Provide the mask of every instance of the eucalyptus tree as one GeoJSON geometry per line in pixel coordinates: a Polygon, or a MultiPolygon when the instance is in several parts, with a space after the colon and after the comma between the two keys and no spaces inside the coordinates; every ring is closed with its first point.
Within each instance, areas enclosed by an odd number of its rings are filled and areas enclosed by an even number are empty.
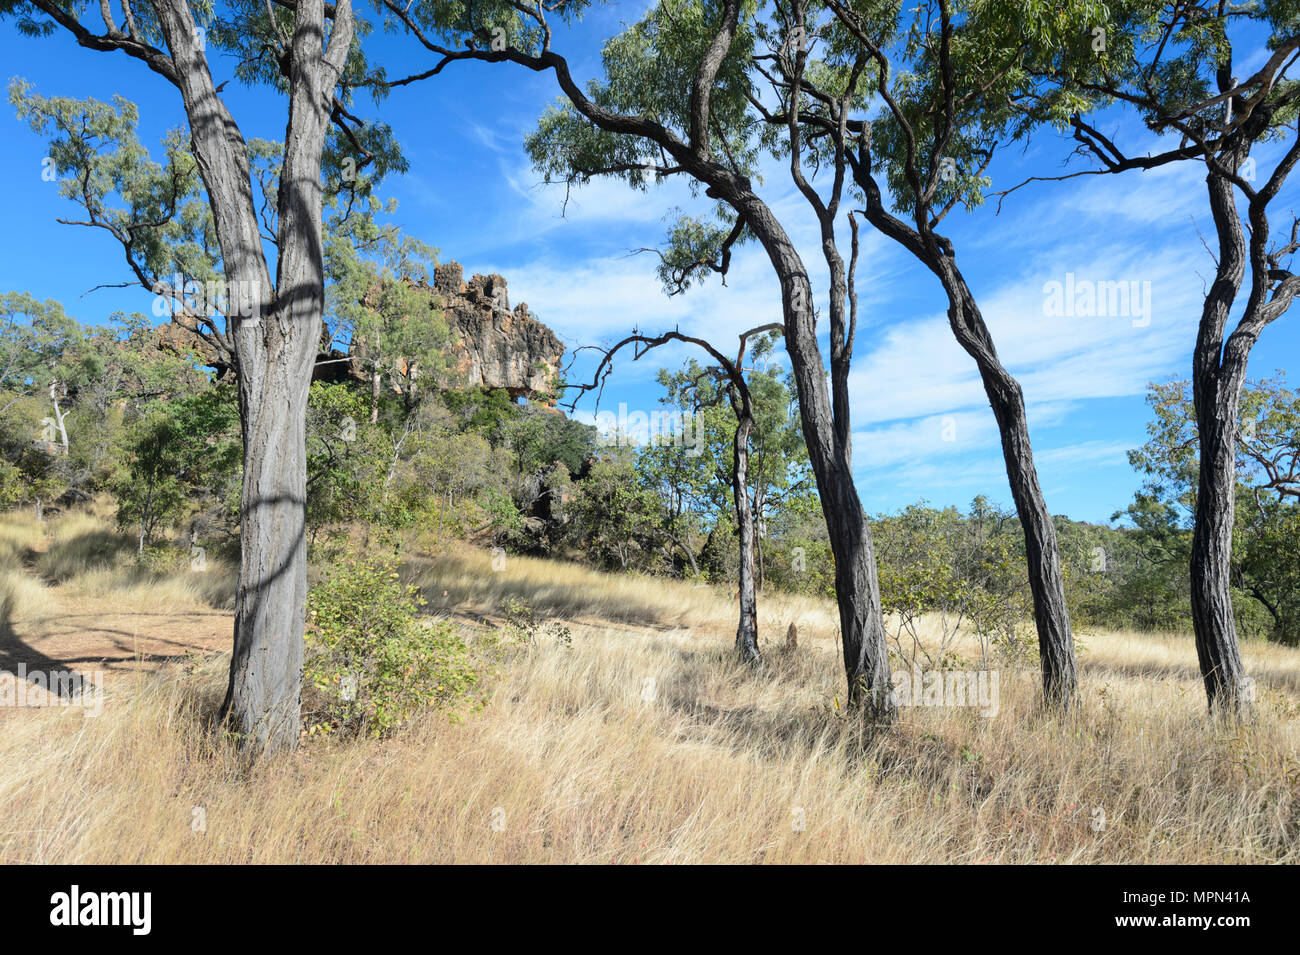
{"type": "Polygon", "coordinates": [[[78,364],[84,332],[75,319],[67,315],[61,303],[52,299],[42,302],[27,293],[10,292],[0,295],[0,412],[5,411],[21,397],[43,393],[48,393],[53,416],[48,432],[61,434],[64,454],[67,450],[67,437],[64,422],[67,413],[58,406],[61,389],[65,392],[67,380],[75,373],[71,366],[78,364]]]}
{"type": "Polygon", "coordinates": [[[1279,240],[1272,237],[1275,205],[1300,157],[1300,84],[1292,77],[1300,49],[1300,13],[1290,0],[1273,0],[1237,5],[1201,0],[1171,3],[1137,0],[1110,6],[1109,17],[1093,26],[1092,56],[1077,36],[1067,38],[1057,56],[1039,68],[1040,95],[1021,104],[1027,109],[1055,109],[1072,102],[1077,108],[1063,120],[1090,166],[1054,178],[1148,170],[1173,163],[1196,162],[1204,164],[1208,211],[1214,226],[1214,270],[1204,298],[1193,353],[1191,378],[1199,453],[1194,528],[1190,560],[1192,615],[1200,668],[1211,710],[1232,716],[1248,712],[1253,692],[1241,657],[1231,594],[1232,542],[1235,507],[1235,460],[1240,431],[1240,399],[1251,352],[1265,328],[1286,313],[1300,289],[1300,277],[1291,272],[1290,259],[1300,247],[1300,219],[1287,211],[1279,240]],[[1142,122],[1144,144],[1126,146],[1120,134],[1103,132],[1092,113],[1108,106],[1142,122]],[[1160,135],[1155,149],[1148,149],[1150,131],[1160,135]],[[1244,63],[1253,72],[1239,78],[1244,63]]]}
{"type": "Polygon", "coordinates": [[[799,55],[762,57],[756,66],[767,82],[770,96],[753,100],[768,126],[786,129],[839,178],[847,171],[864,206],[861,214],[876,230],[902,247],[938,279],[948,301],[948,323],[958,343],[975,362],[999,431],[1006,472],[1023,533],[1045,698],[1053,704],[1070,705],[1077,696],[1077,670],[1055,526],[1043,494],[1034,462],[1022,387],[1001,361],[991,331],[956,257],[954,243],[938,229],[956,206],[977,207],[989,182],[986,172],[1000,144],[1024,137],[1036,124],[1014,105],[1032,79],[1030,71],[1045,36],[1074,24],[1080,36],[1097,15],[1099,3],[1009,5],[985,0],[926,0],[902,10],[897,4],[872,0],[825,0],[825,4],[794,1],[776,6],[790,36],[797,38],[799,55]],[[865,119],[867,106],[882,104],[874,122],[865,119]]]}
{"type": "Polygon", "coordinates": [[[639,450],[636,462],[637,469],[667,501],[669,525],[666,534],[675,546],[687,556],[693,578],[700,574],[692,533],[702,529],[711,516],[725,513],[729,507],[730,465],[735,426],[735,416],[725,404],[725,394],[694,357],[678,370],[660,368],[655,379],[666,391],[659,404],[674,410],[660,414],[675,426],[680,415],[682,440],[653,440],[639,450]]]}
{"type": "MultiPolygon", "coordinates": [[[[731,497],[734,434],[737,426],[736,416],[726,401],[725,381],[692,358],[683,369],[660,371],[657,378],[667,391],[666,402],[694,415],[694,442],[668,443],[644,449],[637,466],[655,473],[689,509],[705,517],[733,508],[731,497]]],[[[754,419],[750,439],[748,480],[755,531],[754,538],[755,581],[758,592],[763,591],[765,575],[764,542],[768,525],[815,492],[795,403],[778,365],[769,367],[766,362],[775,341],[770,335],[757,339],[750,350],[748,367],[740,367],[751,394],[754,419]]]]}
{"type": "Polygon", "coordinates": [[[74,483],[69,451],[67,419],[71,411],[64,403],[84,381],[91,352],[83,327],[55,300],[40,301],[27,293],[11,292],[0,295],[0,504],[7,506],[24,500],[33,503],[39,521],[45,503],[66,493],[74,483]]]}
{"type": "Polygon", "coordinates": [[[423,81],[459,61],[509,62],[553,77],[562,95],[559,105],[547,111],[525,144],[533,160],[548,176],[575,185],[603,175],[626,181],[633,189],[680,176],[715,203],[715,217],[681,217],[672,228],[660,273],[670,287],[684,288],[712,272],[726,274],[735,244],[752,239],[761,245],[780,283],[783,331],[798,396],[801,424],[831,544],[849,701],[871,717],[890,718],[888,657],[870,528],[852,477],[848,380],[856,326],[856,297],[848,295],[852,265],[846,266],[834,238],[844,177],[839,177],[828,201],[806,184],[796,127],[789,130],[790,174],[819,221],[822,254],[832,274],[828,290],[830,375],[819,347],[818,314],[809,271],[787,226],[760,193],[755,181],[766,129],[752,103],[754,58],[762,54],[768,10],[746,0],[660,0],[603,47],[601,76],[582,86],[574,79],[568,60],[553,48],[553,27],[580,18],[588,4],[579,0],[532,5],[499,1],[468,6],[383,0],[386,11],[435,58],[427,70],[387,81],[397,86],[423,81]],[[450,34],[465,38],[465,47],[439,39],[450,34]]]}
{"type": "Polygon", "coordinates": [[[390,225],[381,227],[369,218],[340,233],[329,236],[326,249],[326,270],[330,281],[327,291],[327,322],[335,339],[344,339],[348,361],[367,369],[371,386],[370,420],[377,423],[385,385],[400,394],[405,417],[409,418],[427,393],[438,386],[447,369],[446,354],[451,332],[440,309],[436,307],[429,294],[430,264],[436,261],[436,250],[390,225]]]}
{"type": "Polygon", "coordinates": [[[242,0],[218,7],[179,0],[144,2],[102,0],[95,16],[81,0],[0,0],[0,14],[14,19],[20,31],[36,38],[63,30],[88,52],[125,55],[175,89],[189,128],[169,141],[166,168],[131,149],[118,149],[112,162],[98,156],[102,135],[118,133],[108,105],[46,101],[44,114],[21,89],[12,94],[22,112],[51,130],[58,175],[75,174],[87,216],[80,224],[106,229],[123,247],[134,281],[174,302],[173,317],[205,337],[221,362],[237,375],[243,446],[243,485],[240,504],[241,551],[230,678],[222,713],[250,754],[292,748],[297,744],[306,587],[305,502],[305,420],[311,372],[320,342],[324,302],[322,158],[330,156],[350,174],[384,156],[382,127],[364,125],[350,110],[351,90],[365,75],[350,0],[275,0],[274,5],[242,0]],[[258,155],[222,98],[207,51],[210,46],[235,53],[239,80],[270,85],[286,99],[286,139],[273,155],[258,155]],[[196,308],[166,275],[170,266],[212,269],[224,282],[220,306],[196,308]],[[258,206],[254,175],[274,185],[274,201],[258,206]]]}
{"type": "Polygon", "coordinates": [[[570,404],[571,409],[583,393],[594,390],[600,392],[613,368],[613,361],[618,352],[629,346],[634,347],[634,360],[641,358],[650,350],[672,342],[691,344],[703,349],[716,364],[701,368],[693,362],[694,373],[682,383],[676,394],[690,393],[694,413],[698,414],[725,395],[735,420],[731,443],[731,465],[727,472],[717,474],[730,484],[739,538],[738,602],[739,614],[735,650],[742,663],[761,664],[757,627],[756,546],[756,524],[750,494],[750,446],[755,427],[756,407],[744,366],[750,337],[781,329],[780,325],[768,325],[749,330],[740,334],[736,357],[733,361],[706,340],[674,331],[651,336],[634,333],[603,352],[594,372],[591,384],[577,385],[577,395],[570,404]]]}

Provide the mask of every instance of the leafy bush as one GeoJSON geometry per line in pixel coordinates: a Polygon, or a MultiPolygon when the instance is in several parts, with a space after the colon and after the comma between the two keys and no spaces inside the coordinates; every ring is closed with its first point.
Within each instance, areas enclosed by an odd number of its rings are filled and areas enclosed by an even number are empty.
{"type": "Polygon", "coordinates": [[[532,607],[515,595],[507,595],[501,609],[505,620],[496,632],[493,643],[496,650],[515,648],[534,649],[545,641],[566,650],[573,649],[572,629],[557,620],[543,617],[532,607]]]}
{"type": "Polygon", "coordinates": [[[494,487],[486,487],[480,492],[478,501],[497,540],[506,543],[514,542],[522,536],[525,527],[523,516],[509,495],[494,487]]]}
{"type": "Polygon", "coordinates": [[[939,510],[921,504],[911,505],[895,515],[884,515],[874,520],[882,610],[893,619],[891,638],[897,655],[910,665],[923,660],[928,667],[940,667],[953,656],[952,646],[962,629],[978,638],[984,663],[993,650],[1005,659],[1022,656],[1025,643],[1022,622],[1031,616],[1032,609],[1024,578],[1024,565],[1014,513],[998,510],[982,497],[974,499],[969,515],[963,515],[954,508],[939,510]],[[921,638],[922,617],[938,627],[938,637],[921,638]]]}
{"type": "Polygon", "coordinates": [[[393,560],[352,556],[340,560],[308,596],[308,629],[306,641],[304,721],[311,733],[390,735],[418,713],[430,707],[445,708],[464,698],[478,681],[466,646],[450,622],[421,619],[419,608],[424,602],[414,588],[401,583],[393,560]]]}
{"type": "Polygon", "coordinates": [[[312,543],[323,528],[348,522],[375,520],[380,510],[379,491],[386,487],[385,468],[394,455],[381,428],[370,423],[367,396],[347,385],[316,382],[311,385],[307,418],[307,500],[306,519],[312,543]]]}
{"type": "Polygon", "coordinates": [[[666,513],[665,503],[653,488],[646,487],[632,464],[625,460],[610,459],[594,462],[587,476],[576,487],[574,498],[568,506],[577,543],[591,561],[610,570],[652,569],[667,543],[663,535],[666,513]]]}
{"type": "Polygon", "coordinates": [[[166,528],[194,509],[194,503],[212,497],[229,497],[228,488],[238,485],[242,458],[237,402],[233,386],[222,384],[157,403],[130,426],[125,443],[126,460],[110,486],[118,502],[117,523],[121,530],[132,529],[137,535],[141,553],[166,528]]]}

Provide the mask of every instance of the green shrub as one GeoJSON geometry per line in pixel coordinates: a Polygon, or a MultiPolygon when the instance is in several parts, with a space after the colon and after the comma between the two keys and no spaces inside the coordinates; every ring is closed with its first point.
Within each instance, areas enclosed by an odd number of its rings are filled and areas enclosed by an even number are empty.
{"type": "Polygon", "coordinates": [[[304,721],[311,733],[390,735],[423,709],[449,707],[469,693],[478,680],[466,646],[451,623],[421,618],[419,608],[424,602],[414,588],[401,583],[392,559],[353,557],[341,559],[309,595],[304,676],[304,721]]]}

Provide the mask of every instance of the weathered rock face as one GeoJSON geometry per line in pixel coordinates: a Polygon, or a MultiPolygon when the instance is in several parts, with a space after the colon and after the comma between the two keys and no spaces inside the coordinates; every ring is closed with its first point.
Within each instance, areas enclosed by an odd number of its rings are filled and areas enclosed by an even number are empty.
{"type": "Polygon", "coordinates": [[[433,307],[440,306],[456,341],[455,369],[463,386],[506,389],[514,398],[525,397],[553,405],[555,387],[564,347],[554,332],[531,315],[523,302],[510,310],[506,280],[500,275],[475,275],[466,283],[459,263],[449,262],[436,268],[431,298],[433,307]]]}
{"type": "MultiPolygon", "coordinates": [[[[433,286],[422,283],[415,288],[427,292],[427,307],[440,309],[452,333],[454,353],[451,364],[457,387],[481,387],[506,390],[513,398],[523,397],[552,408],[564,346],[553,331],[532,316],[524,302],[510,309],[506,281],[501,275],[474,275],[465,283],[461,264],[452,261],[435,267],[433,286]]],[[[204,362],[224,373],[227,369],[216,350],[192,330],[175,324],[164,324],[154,330],[158,348],[178,352],[189,349],[199,352],[204,362]]],[[[368,382],[370,372],[342,352],[329,348],[327,331],[313,376],[315,380],[339,381],[349,377],[368,382]]]]}
{"type": "Polygon", "coordinates": [[[175,322],[168,322],[154,327],[150,333],[152,346],[159,350],[177,355],[188,353],[195,353],[203,365],[215,369],[218,377],[223,377],[229,370],[229,366],[221,352],[210,342],[192,328],[175,322]]]}

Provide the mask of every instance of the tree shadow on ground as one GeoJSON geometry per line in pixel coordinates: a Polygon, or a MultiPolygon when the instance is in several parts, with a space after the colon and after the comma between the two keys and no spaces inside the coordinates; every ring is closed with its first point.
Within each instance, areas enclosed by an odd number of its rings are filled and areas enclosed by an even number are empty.
{"type": "MultiPolygon", "coordinates": [[[[125,641],[136,636],[125,631],[97,628],[97,632],[107,635],[121,652],[116,655],[76,655],[70,652],[52,656],[39,650],[21,636],[14,625],[12,598],[0,599],[0,671],[18,676],[20,666],[25,668],[28,683],[49,689],[61,698],[79,697],[88,687],[86,674],[76,669],[77,665],[91,664],[102,670],[125,669],[114,665],[144,661],[157,666],[192,659],[193,650],[175,654],[139,653],[126,646],[125,641]]],[[[178,647],[186,645],[160,638],[156,641],[178,647]]]]}

